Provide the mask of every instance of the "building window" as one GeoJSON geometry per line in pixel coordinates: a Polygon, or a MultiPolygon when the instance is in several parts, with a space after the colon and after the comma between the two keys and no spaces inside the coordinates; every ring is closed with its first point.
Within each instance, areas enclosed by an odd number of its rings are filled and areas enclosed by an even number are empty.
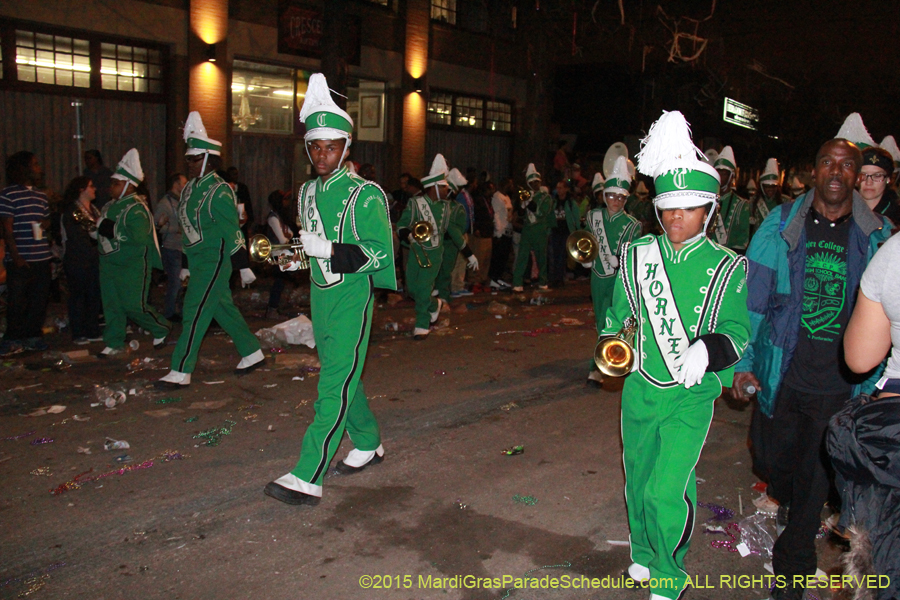
{"type": "Polygon", "coordinates": [[[492,131],[511,132],[512,126],[512,105],[508,103],[488,101],[486,104],[486,128],[492,131]]]}
{"type": "Polygon", "coordinates": [[[509,102],[498,101],[484,97],[456,94],[451,92],[432,89],[429,94],[426,116],[427,123],[465,131],[478,130],[509,134],[513,132],[513,104],[509,102]]]}
{"type": "Polygon", "coordinates": [[[455,25],[457,21],[457,0],[431,0],[431,19],[437,21],[455,25]]]}
{"type": "Polygon", "coordinates": [[[101,43],[101,88],[105,90],[150,93],[156,94],[161,93],[162,86],[161,82],[162,76],[161,57],[159,51],[141,47],[107,43],[101,43]]]}
{"type": "Polygon", "coordinates": [[[483,124],[483,111],[484,101],[479,98],[459,96],[455,98],[455,114],[454,121],[457,126],[477,128],[482,128],[483,124]]]}
{"type": "Polygon", "coordinates": [[[85,88],[90,87],[90,45],[88,40],[20,30],[16,30],[16,60],[18,81],[85,88]]]}
{"type": "Polygon", "coordinates": [[[431,93],[427,105],[427,122],[442,125],[452,125],[453,96],[449,94],[439,93],[431,93]]]}
{"type": "Polygon", "coordinates": [[[294,70],[290,68],[269,65],[239,60],[233,62],[232,81],[232,120],[236,131],[266,133],[290,134],[294,132],[293,122],[294,70]]]}

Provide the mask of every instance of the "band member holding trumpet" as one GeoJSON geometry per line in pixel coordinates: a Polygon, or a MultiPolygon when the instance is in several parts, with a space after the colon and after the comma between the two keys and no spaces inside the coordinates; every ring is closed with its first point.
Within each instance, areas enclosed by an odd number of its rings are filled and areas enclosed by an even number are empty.
{"type": "MultiPolygon", "coordinates": [[[[675,581],[675,587],[651,587],[651,600],[679,598],[687,578],[683,560],[689,546],[696,510],[696,487],[695,468],[713,416],[714,402],[724,386],[732,385],[733,367],[745,350],[751,330],[746,303],[746,259],[706,238],[707,226],[714,215],[720,179],[714,168],[697,158],[702,155],[691,140],[689,126],[680,112],[664,112],[645,137],[638,158],[638,171],[654,178],[657,194],[654,204],[665,234],[645,236],[624,247],[603,335],[616,334],[627,320],[634,324],[634,347],[629,349],[633,365],[622,392],[622,437],[632,561],[627,573],[636,580],[675,581]]],[[[604,369],[605,352],[599,352],[598,367],[604,369]]]]}
{"type": "Polygon", "coordinates": [[[547,249],[553,211],[553,199],[542,187],[541,173],[537,172],[533,163],[529,163],[526,172],[526,182],[530,191],[530,195],[524,198],[519,198],[516,210],[524,213],[524,219],[520,242],[513,271],[513,292],[523,292],[524,276],[532,251],[538,267],[539,276],[538,281],[539,289],[548,290],[547,261],[547,249]]]}
{"type": "Polygon", "coordinates": [[[133,148],[123,156],[111,178],[110,190],[111,200],[104,205],[97,225],[101,292],[104,315],[106,322],[103,337],[106,347],[101,351],[100,356],[111,356],[124,352],[128,319],[152,334],[154,347],[159,348],[164,344],[171,325],[147,302],[152,268],[162,269],[162,263],[150,209],[135,191],[144,178],[138,151],[133,148]]]}
{"type": "MultiPolygon", "coordinates": [[[[384,455],[378,423],[370,409],[361,380],[371,328],[375,287],[396,290],[392,234],[386,196],[378,185],[349,172],[342,164],[351,144],[352,120],[332,99],[324,75],[316,73],[311,76],[300,116],[307,128],[305,136],[307,152],[318,177],[304,184],[298,196],[298,213],[301,225],[300,239],[304,253],[310,258],[311,310],[315,338],[321,364],[315,417],[305,433],[298,463],[291,472],[266,485],[264,493],[278,500],[293,505],[317,505],[321,500],[323,478],[346,430],[355,448],[335,468],[338,473],[349,475],[382,462],[384,455]]],[[[299,266],[292,264],[282,268],[293,270],[299,266]]]]}
{"type": "Polygon", "coordinates": [[[184,139],[187,146],[185,161],[189,181],[182,191],[181,200],[178,204],[178,219],[181,226],[184,258],[187,268],[182,269],[182,279],[190,276],[183,304],[183,328],[171,358],[171,371],[154,385],[160,389],[178,389],[190,384],[203,338],[213,318],[233,340],[236,349],[242,357],[235,370],[237,376],[249,373],[261,365],[265,359],[258,340],[252,333],[233,302],[229,282],[234,267],[239,268],[242,282],[246,284],[256,279],[247,262],[234,191],[215,171],[221,167],[221,143],[209,138],[199,113],[195,111],[190,113],[184,127],[184,139]]]}
{"type": "MultiPolygon", "coordinates": [[[[627,244],[640,235],[641,225],[637,219],[625,213],[624,208],[631,185],[631,175],[628,169],[626,156],[619,156],[609,177],[602,185],[602,193],[606,206],[593,209],[586,215],[586,228],[593,236],[596,243],[596,257],[592,260],[584,260],[578,256],[574,257],[586,268],[591,269],[591,293],[598,335],[603,329],[606,321],[606,312],[612,303],[613,289],[619,264],[619,251],[627,244]]],[[[595,369],[591,369],[588,378],[588,383],[599,387],[603,379],[601,373],[595,369]]]]}
{"type": "MultiPolygon", "coordinates": [[[[443,258],[443,238],[450,228],[451,216],[448,202],[449,186],[447,179],[450,170],[442,154],[436,154],[429,175],[421,179],[426,193],[411,198],[398,221],[398,236],[401,241],[409,244],[411,256],[407,262],[406,275],[407,290],[415,303],[416,319],[413,336],[418,342],[428,338],[430,325],[438,320],[444,301],[432,295],[443,258]]],[[[477,261],[463,241],[460,246],[471,268],[477,267],[477,261]]]]}
{"type": "MultiPolygon", "coordinates": [[[[463,205],[449,197],[443,200],[445,206],[445,210],[449,212],[449,225],[443,241],[444,250],[440,269],[435,282],[435,288],[439,299],[446,303],[450,301],[452,282],[457,271],[456,267],[458,256],[462,252],[467,264],[460,267],[463,277],[460,277],[459,286],[464,278],[464,268],[478,270],[479,264],[467,242],[467,216],[463,205]]],[[[451,193],[457,194],[469,183],[457,168],[452,168],[448,174],[447,181],[451,193]]]]}

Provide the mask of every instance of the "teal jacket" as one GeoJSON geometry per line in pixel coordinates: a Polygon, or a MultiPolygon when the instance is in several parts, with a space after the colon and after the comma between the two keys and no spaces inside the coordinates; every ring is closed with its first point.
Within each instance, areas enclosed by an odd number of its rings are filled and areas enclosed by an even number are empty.
{"type": "MultiPolygon", "coordinates": [[[[735,368],[736,372],[752,371],[763,385],[756,398],[763,413],[770,417],[774,414],[775,402],[784,376],[787,372],[799,337],[804,289],[806,254],[806,235],[805,224],[814,196],[813,189],[797,199],[774,208],[752,238],[746,255],[749,260],[748,293],[747,301],[752,327],[749,347],[735,368]]],[[[854,192],[852,209],[853,219],[848,246],[846,301],[848,310],[852,314],[861,278],[866,266],[880,245],[890,237],[891,224],[887,219],[872,212],[858,193],[854,192]]],[[[883,365],[866,381],[853,387],[852,396],[872,391],[883,370],[883,365]]]]}

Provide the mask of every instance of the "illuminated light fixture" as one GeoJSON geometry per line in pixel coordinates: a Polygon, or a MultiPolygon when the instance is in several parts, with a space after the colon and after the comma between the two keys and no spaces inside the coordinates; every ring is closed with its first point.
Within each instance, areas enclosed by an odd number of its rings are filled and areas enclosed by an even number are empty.
{"type": "Polygon", "coordinates": [[[425,77],[421,76],[413,79],[413,87],[414,91],[420,94],[424,92],[425,88],[425,77]]]}
{"type": "Polygon", "coordinates": [[[289,97],[293,96],[293,92],[289,90],[273,90],[272,93],[274,95],[281,96],[285,96],[289,97]]]}
{"type": "Polygon", "coordinates": [[[208,62],[216,62],[216,44],[208,44],[206,48],[206,58],[208,62]]]}
{"type": "Polygon", "coordinates": [[[16,63],[25,65],[66,70],[85,72],[90,72],[91,70],[90,66],[84,65],[78,65],[58,63],[51,60],[45,60],[39,59],[37,60],[20,57],[16,57],[16,63]]]}

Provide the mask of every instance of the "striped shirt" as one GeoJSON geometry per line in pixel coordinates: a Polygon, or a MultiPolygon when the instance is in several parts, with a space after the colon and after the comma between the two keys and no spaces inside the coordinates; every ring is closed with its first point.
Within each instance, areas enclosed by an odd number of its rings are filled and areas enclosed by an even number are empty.
{"type": "Polygon", "coordinates": [[[52,259],[48,240],[46,234],[39,240],[35,240],[32,223],[38,223],[50,217],[48,200],[45,194],[35,189],[20,185],[13,185],[0,190],[0,218],[11,218],[13,222],[13,235],[20,257],[29,262],[38,262],[52,259]]]}

